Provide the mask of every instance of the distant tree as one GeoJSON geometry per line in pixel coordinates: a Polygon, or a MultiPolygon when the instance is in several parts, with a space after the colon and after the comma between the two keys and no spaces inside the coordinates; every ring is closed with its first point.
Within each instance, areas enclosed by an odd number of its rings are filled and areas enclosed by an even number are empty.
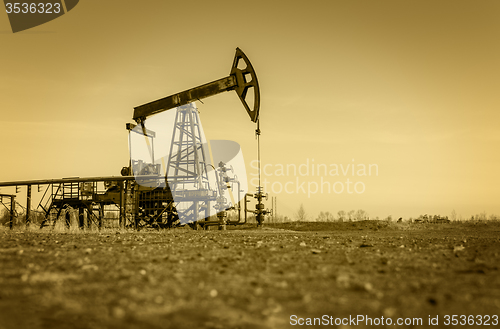
{"type": "Polygon", "coordinates": [[[389,215],[385,220],[388,222],[392,222],[392,215],[389,215]]]}
{"type": "Polygon", "coordinates": [[[340,211],[339,210],[337,214],[338,216],[338,220],[339,222],[343,222],[346,218],[346,214],[345,211],[341,210],[340,211]]]}
{"type": "Polygon", "coordinates": [[[296,214],[296,217],[298,221],[306,221],[307,219],[307,215],[304,209],[303,204],[301,204],[299,209],[296,214]]]}
{"type": "Polygon", "coordinates": [[[451,213],[451,219],[452,221],[456,221],[457,219],[457,214],[455,210],[453,209],[451,213]]]}
{"type": "Polygon", "coordinates": [[[322,221],[326,221],[325,217],[325,213],[321,211],[318,216],[317,221],[321,222],[322,221]]]}
{"type": "Polygon", "coordinates": [[[325,213],[322,211],[321,211],[318,216],[317,221],[321,222],[325,222],[327,221],[326,217],[326,213],[325,213]]]}
{"type": "Polygon", "coordinates": [[[318,217],[317,220],[317,221],[328,222],[333,221],[333,214],[329,213],[331,212],[325,211],[327,212],[320,212],[318,217]]]}
{"type": "Polygon", "coordinates": [[[477,215],[476,216],[476,220],[487,220],[487,213],[485,212],[483,212],[477,215]]]}
{"type": "Polygon", "coordinates": [[[357,221],[368,220],[368,213],[365,211],[361,209],[360,209],[355,213],[354,217],[357,221]]]}
{"type": "Polygon", "coordinates": [[[471,220],[478,220],[476,221],[483,220],[487,220],[488,217],[486,212],[481,212],[483,213],[476,214],[476,215],[471,217],[471,220]]]}
{"type": "Polygon", "coordinates": [[[355,213],[355,210],[352,210],[347,213],[347,214],[349,222],[353,221],[355,213]]]}
{"type": "Polygon", "coordinates": [[[328,211],[326,212],[325,213],[326,221],[329,222],[335,221],[334,220],[334,215],[328,211]]]}

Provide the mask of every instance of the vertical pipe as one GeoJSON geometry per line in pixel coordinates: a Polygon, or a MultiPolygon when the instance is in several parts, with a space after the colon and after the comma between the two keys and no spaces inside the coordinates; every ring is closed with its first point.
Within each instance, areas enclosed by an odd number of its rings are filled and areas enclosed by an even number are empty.
{"type": "Polygon", "coordinates": [[[273,222],[275,223],[277,222],[276,209],[276,195],[274,198],[273,213],[273,222]]]}
{"type": "Polygon", "coordinates": [[[247,197],[248,193],[246,193],[244,197],[244,212],[245,224],[247,221],[247,201],[248,203],[247,197]]]}
{"type": "Polygon", "coordinates": [[[237,181],[238,187],[238,222],[241,222],[241,191],[240,182],[239,180],[237,181]]]}
{"type": "Polygon", "coordinates": [[[100,204],[99,209],[99,218],[98,225],[99,231],[102,227],[102,225],[104,214],[104,205],[102,204],[100,204]]]}
{"type": "MultiPolygon", "coordinates": [[[[205,217],[204,221],[209,221],[210,219],[210,200],[207,200],[206,202],[205,217]]],[[[208,230],[208,226],[207,225],[203,225],[203,230],[208,230]]]]}
{"type": "Polygon", "coordinates": [[[274,199],[274,205],[273,210],[274,222],[276,223],[278,221],[277,210],[277,196],[275,196],[274,199]]]}
{"type": "Polygon", "coordinates": [[[13,227],[14,220],[15,208],[15,197],[13,194],[11,197],[10,220],[9,226],[11,230],[13,227]]]}
{"type": "Polygon", "coordinates": [[[84,228],[84,209],[81,205],[78,209],[79,216],[78,214],[78,216],[79,228],[82,229],[84,228]]]}
{"type": "Polygon", "coordinates": [[[270,221],[273,222],[274,220],[273,205],[274,205],[273,201],[273,197],[271,197],[271,207],[270,214],[269,218],[270,216],[270,221]]]}
{"type": "Polygon", "coordinates": [[[271,200],[271,222],[273,223],[275,222],[274,213],[274,198],[272,195],[271,200]]]}
{"type": "MultiPolygon", "coordinates": [[[[131,220],[133,221],[134,229],[137,230],[138,228],[138,224],[140,220],[139,213],[140,215],[140,209],[139,205],[141,200],[145,201],[144,200],[144,194],[139,194],[138,187],[135,183],[127,188],[127,194],[131,201],[130,204],[134,203],[133,204],[133,216],[131,220]]],[[[123,224],[123,228],[126,228],[126,216],[123,224]]]]}
{"type": "Polygon", "coordinates": [[[126,205],[126,203],[124,201],[124,185],[127,182],[123,181],[119,183],[120,188],[120,192],[119,211],[119,226],[120,228],[125,225],[124,224],[125,220],[124,221],[125,213],[124,205],[126,205]]]}
{"type": "Polygon", "coordinates": [[[90,208],[87,207],[87,228],[89,229],[91,228],[92,220],[92,216],[95,215],[94,212],[93,205],[90,205],[90,208]]]}
{"type": "Polygon", "coordinates": [[[277,195],[275,198],[275,206],[276,218],[278,221],[278,217],[277,204],[277,195]]]}
{"type": "Polygon", "coordinates": [[[25,221],[26,225],[29,225],[30,221],[31,205],[31,193],[32,187],[31,185],[27,185],[27,199],[26,212],[26,216],[25,221]]]}

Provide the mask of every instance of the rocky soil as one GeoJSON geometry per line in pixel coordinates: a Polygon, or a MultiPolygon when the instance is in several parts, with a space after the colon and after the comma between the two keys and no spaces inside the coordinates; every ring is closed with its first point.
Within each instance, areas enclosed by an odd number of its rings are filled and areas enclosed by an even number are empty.
{"type": "Polygon", "coordinates": [[[335,325],[335,319],[343,319],[360,315],[373,318],[421,318],[424,323],[407,326],[381,325],[376,327],[428,327],[429,316],[438,317],[439,327],[443,326],[447,315],[486,316],[500,315],[500,223],[493,222],[437,224],[398,224],[374,221],[351,223],[304,223],[270,224],[262,229],[247,227],[222,231],[193,231],[187,228],[159,231],[131,231],[106,229],[101,231],[10,230],[0,227],[0,329],[23,328],[257,328],[293,328],[292,321],[310,321],[314,318],[329,319],[331,327],[354,328],[353,322],[335,325]]]}

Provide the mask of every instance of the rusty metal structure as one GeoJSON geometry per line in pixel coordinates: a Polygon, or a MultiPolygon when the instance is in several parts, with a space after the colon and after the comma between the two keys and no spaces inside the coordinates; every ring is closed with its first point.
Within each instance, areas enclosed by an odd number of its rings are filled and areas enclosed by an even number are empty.
{"type": "MultiPolygon", "coordinates": [[[[36,209],[44,214],[44,220],[40,223],[41,227],[51,226],[62,221],[68,227],[71,223],[71,214],[77,212],[77,227],[82,228],[109,226],[109,221],[116,224],[111,226],[139,228],[145,226],[160,228],[188,224],[194,228],[214,226],[225,229],[226,225],[239,225],[247,222],[247,213],[253,213],[259,225],[263,223],[268,210],[264,209],[263,199],[268,197],[259,186],[255,194],[247,193],[242,200],[240,196],[240,183],[235,175],[231,177],[225,163],[211,164],[204,150],[198,113],[192,102],[227,91],[235,90],[252,122],[257,123],[256,133],[259,144],[259,184],[260,185],[260,131],[259,126],[260,92],[256,73],[249,60],[242,50],[237,48],[229,76],[134,108],[133,118],[137,124],[127,123],[126,128],[131,136],[133,132],[141,134],[148,140],[147,144],[151,154],[152,162],[130,159],[129,165],[121,169],[121,176],[93,177],[81,178],[77,177],[58,179],[5,182],[0,182],[0,187],[16,187],[16,194],[21,186],[26,186],[26,223],[30,222],[32,207],[32,187],[37,186],[39,194],[45,191],[36,209]],[[163,173],[161,164],[157,164],[150,143],[154,143],[155,132],[146,128],[147,119],[156,114],[173,108],[177,110],[172,141],[167,164],[163,173]],[[210,165],[214,170],[216,178],[215,186],[210,186],[207,174],[210,165]],[[227,210],[237,210],[238,220],[228,220],[227,210]],[[255,198],[257,202],[253,211],[246,208],[250,198],[255,198]],[[209,218],[211,206],[217,211],[217,220],[209,218]],[[226,189],[231,193],[231,203],[221,195],[226,189]],[[252,106],[247,103],[247,97],[253,93],[252,106]],[[232,190],[237,190],[238,202],[234,201],[232,190]],[[184,187],[191,184],[197,187],[193,190],[188,190],[184,187]],[[242,207],[240,200],[245,203],[242,207]]],[[[0,195],[0,201],[9,196],[12,204],[15,195],[0,195]]],[[[12,214],[16,205],[10,207],[12,214]]]]}
{"type": "Polygon", "coordinates": [[[15,195],[1,194],[0,195],[0,204],[8,210],[9,214],[9,226],[12,230],[15,217],[15,195]],[[8,202],[5,200],[5,203],[4,200],[5,199],[8,199],[8,202]]]}
{"type": "MultiPolygon", "coordinates": [[[[137,226],[134,216],[127,216],[127,211],[133,214],[133,209],[143,205],[138,198],[134,198],[130,204],[130,197],[135,194],[129,186],[133,186],[134,176],[109,176],[107,177],[92,177],[82,178],[76,177],[59,179],[4,182],[0,182],[0,187],[15,187],[17,193],[21,187],[26,187],[27,206],[32,201],[32,187],[36,185],[38,192],[44,193],[38,205],[34,210],[43,212],[44,218],[41,227],[54,225],[61,216],[66,215],[69,209],[78,211],[78,224],[79,228],[94,226],[101,228],[105,212],[105,207],[111,205],[116,207],[119,214],[116,218],[120,226],[137,226]]],[[[30,205],[26,207],[26,224],[30,223],[33,210],[30,205]]],[[[156,178],[158,176],[145,176],[145,178],[156,178]]],[[[68,217],[65,224],[69,224],[68,217]]]]}

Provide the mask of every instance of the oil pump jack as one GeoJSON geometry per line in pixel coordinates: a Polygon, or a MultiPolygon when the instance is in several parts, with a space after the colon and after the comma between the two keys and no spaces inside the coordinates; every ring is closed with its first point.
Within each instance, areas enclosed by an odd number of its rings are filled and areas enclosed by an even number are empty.
{"type": "MultiPolygon", "coordinates": [[[[134,131],[147,141],[148,148],[151,152],[150,162],[131,159],[128,167],[121,168],[121,176],[75,177],[58,179],[0,182],[0,187],[15,187],[16,194],[20,193],[22,187],[26,186],[26,225],[31,222],[32,185],[38,186],[39,193],[46,187],[36,211],[44,213],[44,219],[40,227],[55,225],[62,216],[66,226],[70,226],[72,212],[78,210],[77,224],[81,229],[95,225],[101,228],[109,207],[117,206],[119,210],[118,225],[122,227],[147,225],[155,227],[171,227],[174,223],[189,224],[193,227],[219,225],[219,229],[225,229],[225,224],[234,225],[241,224],[241,212],[240,183],[236,176],[231,177],[227,174],[232,170],[222,161],[208,163],[205,157],[201,124],[194,101],[228,91],[235,90],[252,122],[257,124],[255,133],[258,143],[259,169],[259,185],[254,195],[245,191],[244,204],[245,223],[247,211],[254,214],[259,226],[263,223],[268,210],[264,209],[263,199],[267,197],[260,185],[260,132],[259,124],[260,92],[256,73],[248,58],[238,47],[229,76],[134,108],[133,118],[137,124],[128,123],[129,142],[134,131]],[[155,131],[146,128],[148,118],[153,119],[153,115],[176,108],[175,126],[166,166],[161,174],[162,164],[155,164],[152,143],[156,135],[155,131]],[[238,185],[238,221],[227,220],[226,210],[235,209],[236,204],[229,186],[238,185]],[[207,187],[207,165],[213,166],[217,181],[217,189],[207,187]],[[255,210],[247,210],[248,198],[256,198],[255,210]],[[247,98],[249,91],[253,91],[253,107],[248,106],[247,98]],[[232,203],[229,203],[223,195],[224,190],[229,190],[232,203]],[[208,220],[214,208],[218,221],[208,220]],[[198,188],[194,190],[189,190],[181,187],[190,184],[198,188]]],[[[112,222],[117,217],[111,217],[112,222]]]]}
{"type": "MultiPolygon", "coordinates": [[[[259,125],[260,91],[257,77],[255,71],[248,58],[241,49],[237,48],[229,76],[216,80],[194,88],[135,107],[133,118],[137,122],[136,132],[142,133],[145,137],[151,136],[151,132],[146,127],[147,120],[154,115],[172,109],[176,108],[177,112],[171,148],[164,174],[167,188],[176,202],[187,202],[192,205],[183,211],[178,208],[177,213],[181,221],[193,223],[199,219],[198,213],[205,211],[205,219],[202,223],[209,224],[207,219],[209,215],[210,201],[217,201],[214,207],[217,211],[219,229],[225,229],[225,223],[232,223],[226,220],[226,209],[231,209],[226,199],[220,194],[211,194],[209,188],[200,188],[206,181],[206,156],[203,152],[200,122],[197,110],[193,102],[227,91],[235,90],[252,122],[257,124],[255,132],[258,143],[259,171],[259,184],[255,194],[245,194],[245,219],[247,212],[253,212],[259,226],[264,222],[265,216],[270,212],[264,208],[263,199],[267,197],[260,185],[260,129],[259,125]],[[257,199],[256,210],[246,210],[247,196],[257,199]],[[189,183],[199,186],[196,191],[187,192],[177,187],[189,183]],[[250,90],[253,91],[253,107],[249,106],[247,99],[250,90]]],[[[219,192],[224,189],[228,189],[231,180],[226,173],[227,169],[221,161],[218,165],[217,183],[219,192]]],[[[128,173],[135,172],[132,164],[128,173]]],[[[234,199],[230,189],[234,210],[234,199]]],[[[128,129],[134,125],[128,124],[128,129]]]]}

